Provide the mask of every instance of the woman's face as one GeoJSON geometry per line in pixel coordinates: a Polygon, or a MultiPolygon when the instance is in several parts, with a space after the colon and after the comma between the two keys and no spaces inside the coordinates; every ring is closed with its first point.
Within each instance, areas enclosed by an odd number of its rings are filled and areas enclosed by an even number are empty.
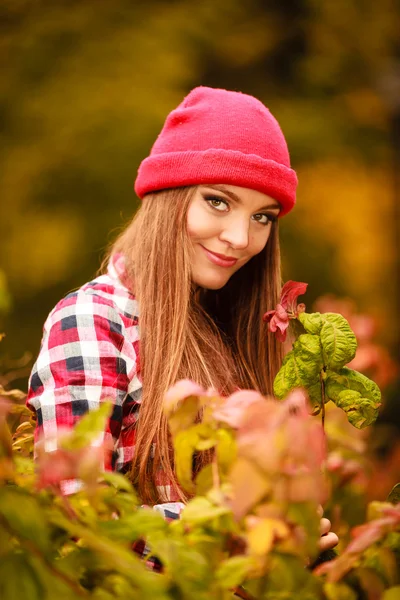
{"type": "Polygon", "coordinates": [[[198,186],[189,206],[187,218],[188,232],[193,244],[192,255],[192,281],[199,286],[208,289],[220,289],[227,283],[231,276],[264,248],[270,235],[272,222],[279,214],[280,206],[276,200],[258,191],[226,184],[222,185],[211,184],[198,186]]]}

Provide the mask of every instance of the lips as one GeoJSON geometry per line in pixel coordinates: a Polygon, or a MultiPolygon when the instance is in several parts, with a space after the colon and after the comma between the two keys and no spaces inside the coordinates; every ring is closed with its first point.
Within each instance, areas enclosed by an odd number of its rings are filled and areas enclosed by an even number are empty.
{"type": "Polygon", "coordinates": [[[228,268],[233,266],[237,263],[238,259],[230,257],[220,254],[213,252],[201,245],[207,257],[212,263],[222,267],[228,268]]]}

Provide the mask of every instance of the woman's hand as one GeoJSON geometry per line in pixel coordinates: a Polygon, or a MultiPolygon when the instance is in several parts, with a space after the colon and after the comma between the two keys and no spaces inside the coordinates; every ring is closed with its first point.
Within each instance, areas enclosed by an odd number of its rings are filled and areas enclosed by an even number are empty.
{"type": "Polygon", "coordinates": [[[331,527],[331,522],[327,518],[323,518],[323,509],[321,505],[318,510],[318,513],[320,517],[320,532],[321,536],[318,545],[321,552],[334,548],[338,544],[339,538],[335,533],[330,531],[331,527]]]}

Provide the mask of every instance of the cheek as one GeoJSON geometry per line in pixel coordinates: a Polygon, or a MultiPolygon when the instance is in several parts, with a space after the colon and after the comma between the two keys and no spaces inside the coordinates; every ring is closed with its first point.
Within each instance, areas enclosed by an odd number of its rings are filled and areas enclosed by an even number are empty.
{"type": "Polygon", "coordinates": [[[194,239],[202,239],[218,234],[218,229],[217,224],[213,218],[212,215],[208,214],[202,205],[196,202],[195,202],[188,208],[187,219],[187,228],[190,238],[194,239]]]}
{"type": "Polygon", "coordinates": [[[253,235],[250,239],[249,248],[249,252],[251,257],[256,255],[260,253],[265,247],[268,241],[271,231],[270,226],[267,231],[262,233],[253,235]]]}

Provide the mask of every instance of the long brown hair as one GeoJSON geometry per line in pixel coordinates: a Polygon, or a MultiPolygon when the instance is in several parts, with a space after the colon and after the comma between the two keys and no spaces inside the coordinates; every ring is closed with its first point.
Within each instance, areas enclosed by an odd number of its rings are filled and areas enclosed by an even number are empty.
{"type": "Polygon", "coordinates": [[[190,264],[191,242],[187,232],[186,216],[195,187],[187,187],[168,190],[147,195],[131,223],[113,244],[110,253],[121,252],[126,257],[127,273],[139,304],[140,344],[140,360],[143,391],[131,474],[143,503],[155,503],[165,501],[155,484],[158,470],[162,469],[183,502],[188,498],[176,483],[171,445],[167,422],[163,412],[163,399],[168,388],[182,378],[190,379],[206,387],[217,389],[222,395],[229,394],[238,389],[254,388],[265,394],[272,393],[272,382],[282,362],[281,344],[277,343],[274,336],[268,335],[262,317],[265,311],[273,308],[278,301],[281,284],[278,224],[274,222],[268,243],[262,252],[237,271],[222,289],[215,291],[200,289],[195,290],[191,281],[190,264]]]}

